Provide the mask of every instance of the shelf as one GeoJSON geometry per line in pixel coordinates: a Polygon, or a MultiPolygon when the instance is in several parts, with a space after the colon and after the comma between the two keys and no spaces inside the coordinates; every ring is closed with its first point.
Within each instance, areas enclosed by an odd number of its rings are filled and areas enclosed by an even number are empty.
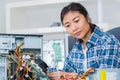
{"type": "Polygon", "coordinates": [[[60,18],[60,12],[63,7],[70,2],[75,1],[73,2],[78,1],[85,1],[83,0],[57,0],[59,1],[53,0],[47,0],[40,2],[42,1],[37,0],[35,1],[24,1],[20,2],[8,3],[6,6],[6,33],[21,33],[19,34],[24,33],[24,34],[29,33],[42,33],[40,34],[49,33],[55,33],[59,32],[58,33],[66,31],[62,28],[64,27],[59,26],[53,27],[49,27],[53,24],[57,22],[60,23],[61,23],[60,18]]]}
{"type": "Polygon", "coordinates": [[[52,27],[50,28],[36,28],[26,29],[20,30],[22,29],[17,30],[13,30],[9,31],[9,33],[18,34],[43,34],[56,33],[66,32],[64,28],[62,27],[52,27]]]}
{"type": "Polygon", "coordinates": [[[102,25],[102,27],[100,26],[104,31],[116,26],[116,27],[120,25],[119,20],[120,16],[119,18],[120,11],[118,10],[117,10],[120,5],[120,1],[114,0],[111,1],[107,0],[106,1],[100,0],[65,0],[43,0],[42,2],[39,0],[35,0],[37,1],[24,1],[20,2],[8,3],[6,6],[6,33],[31,33],[29,34],[34,33],[46,34],[53,33],[61,33],[65,31],[63,28],[64,27],[58,26],[54,27],[50,27],[51,25],[57,22],[60,23],[60,13],[62,8],[71,2],[79,2],[85,6],[90,16],[91,20],[93,23],[102,25]],[[111,13],[111,9],[113,13],[115,14],[111,13]],[[104,25],[105,23],[105,27],[104,25]]]}
{"type": "Polygon", "coordinates": [[[58,1],[54,0],[42,0],[42,2],[39,0],[35,0],[37,1],[27,1],[15,2],[7,4],[7,7],[12,8],[23,7],[34,6],[45,5],[56,4],[65,3],[74,2],[83,1],[87,1],[85,0],[56,0],[58,1]]]}

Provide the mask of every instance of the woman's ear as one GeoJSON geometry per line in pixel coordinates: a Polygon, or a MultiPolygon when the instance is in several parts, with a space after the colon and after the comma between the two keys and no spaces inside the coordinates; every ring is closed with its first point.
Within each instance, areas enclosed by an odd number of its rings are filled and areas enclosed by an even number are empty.
{"type": "Polygon", "coordinates": [[[88,23],[91,23],[91,20],[88,14],[86,18],[88,23]]]}

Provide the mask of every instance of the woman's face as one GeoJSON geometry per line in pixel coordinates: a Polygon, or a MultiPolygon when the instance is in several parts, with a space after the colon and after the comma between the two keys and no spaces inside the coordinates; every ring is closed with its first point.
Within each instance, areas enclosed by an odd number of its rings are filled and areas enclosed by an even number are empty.
{"type": "Polygon", "coordinates": [[[90,27],[86,18],[81,14],[77,11],[70,11],[66,14],[65,15],[63,19],[63,24],[65,27],[66,31],[74,37],[80,39],[84,40],[83,41],[88,39],[90,37],[91,33],[90,27]]]}

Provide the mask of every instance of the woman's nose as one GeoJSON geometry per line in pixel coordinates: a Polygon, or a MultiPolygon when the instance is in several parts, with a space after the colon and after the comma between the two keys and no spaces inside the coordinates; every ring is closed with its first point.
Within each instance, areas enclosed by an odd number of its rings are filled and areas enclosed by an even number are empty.
{"type": "Polygon", "coordinates": [[[73,24],[71,26],[72,31],[76,31],[77,30],[77,26],[73,24]]]}

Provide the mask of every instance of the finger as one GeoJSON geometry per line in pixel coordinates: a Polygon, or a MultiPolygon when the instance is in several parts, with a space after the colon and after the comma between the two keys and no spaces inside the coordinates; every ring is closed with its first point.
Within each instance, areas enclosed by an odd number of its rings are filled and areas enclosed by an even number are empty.
{"type": "Polygon", "coordinates": [[[53,79],[59,79],[60,77],[60,75],[58,74],[49,74],[48,76],[53,79]]]}

